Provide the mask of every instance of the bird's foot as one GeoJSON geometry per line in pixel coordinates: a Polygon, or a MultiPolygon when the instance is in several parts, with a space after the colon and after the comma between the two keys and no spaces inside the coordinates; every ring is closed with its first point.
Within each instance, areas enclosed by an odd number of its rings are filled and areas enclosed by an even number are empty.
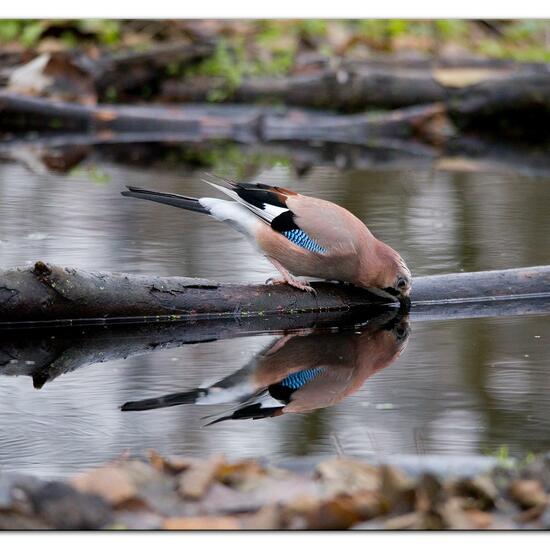
{"type": "Polygon", "coordinates": [[[313,296],[317,296],[317,292],[309,283],[301,281],[296,279],[291,279],[293,280],[286,281],[289,285],[300,290],[305,291],[312,294],[313,296]]]}
{"type": "Polygon", "coordinates": [[[317,291],[313,287],[307,283],[294,278],[286,277],[280,278],[269,278],[265,283],[269,285],[283,284],[287,284],[291,286],[300,290],[305,291],[314,295],[315,296],[317,295],[317,291]]]}

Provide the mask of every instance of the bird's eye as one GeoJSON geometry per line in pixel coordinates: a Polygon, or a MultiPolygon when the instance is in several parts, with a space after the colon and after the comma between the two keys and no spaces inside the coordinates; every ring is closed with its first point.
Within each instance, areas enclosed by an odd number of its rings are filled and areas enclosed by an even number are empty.
{"type": "Polygon", "coordinates": [[[404,338],[407,333],[407,329],[403,328],[404,327],[400,327],[396,329],[396,336],[400,339],[404,338]]]}
{"type": "Polygon", "coordinates": [[[397,282],[397,285],[396,285],[398,289],[404,289],[408,284],[408,282],[406,278],[400,277],[397,282]]]}

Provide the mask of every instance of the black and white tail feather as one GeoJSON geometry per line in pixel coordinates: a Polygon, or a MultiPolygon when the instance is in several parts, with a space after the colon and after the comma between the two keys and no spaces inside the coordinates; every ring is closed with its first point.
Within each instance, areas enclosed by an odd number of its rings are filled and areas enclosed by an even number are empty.
{"type": "Polygon", "coordinates": [[[243,183],[239,183],[207,173],[208,177],[217,178],[221,183],[216,183],[207,179],[203,178],[202,181],[214,187],[251,211],[259,218],[270,225],[274,219],[289,210],[276,192],[276,188],[262,184],[243,183]]]}
{"type": "Polygon", "coordinates": [[[289,212],[280,196],[275,192],[275,188],[261,184],[238,183],[216,176],[208,175],[217,179],[219,183],[206,179],[202,180],[222,192],[233,200],[227,200],[209,197],[195,198],[177,194],[154,191],[129,186],[127,191],[122,192],[123,196],[137,198],[169,205],[209,215],[218,220],[227,223],[248,237],[253,238],[258,222],[269,224],[282,214],[289,212]]]}

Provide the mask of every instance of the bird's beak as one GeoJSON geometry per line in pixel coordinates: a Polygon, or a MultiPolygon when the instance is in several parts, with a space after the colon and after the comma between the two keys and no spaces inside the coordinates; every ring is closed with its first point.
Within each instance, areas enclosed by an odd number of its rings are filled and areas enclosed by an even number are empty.
{"type": "Polygon", "coordinates": [[[400,310],[404,313],[408,313],[410,309],[411,305],[411,300],[409,296],[410,295],[403,295],[399,297],[400,307],[401,305],[400,310]]]}
{"type": "Polygon", "coordinates": [[[381,290],[381,292],[391,296],[394,300],[398,300],[400,305],[400,310],[406,314],[410,309],[411,301],[408,292],[405,296],[395,289],[391,287],[388,287],[381,290]]]}
{"type": "Polygon", "coordinates": [[[367,287],[367,289],[370,293],[380,297],[389,302],[397,303],[399,300],[398,292],[395,292],[393,288],[383,288],[367,287]]]}

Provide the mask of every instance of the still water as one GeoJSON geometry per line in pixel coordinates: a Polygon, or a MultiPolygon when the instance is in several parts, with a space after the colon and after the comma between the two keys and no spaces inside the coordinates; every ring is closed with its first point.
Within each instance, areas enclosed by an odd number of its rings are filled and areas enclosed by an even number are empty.
{"type": "MultiPolygon", "coordinates": [[[[201,455],[220,452],[229,457],[265,456],[274,459],[291,456],[334,454],[337,449],[364,457],[404,453],[457,454],[508,452],[513,455],[550,448],[550,316],[502,317],[439,321],[408,320],[377,320],[364,326],[287,335],[265,331],[173,347],[163,347],[134,354],[111,352],[104,362],[100,346],[92,362],[65,373],[52,354],[49,375],[34,384],[28,374],[55,346],[35,335],[27,341],[4,336],[0,341],[0,469],[58,476],[95,465],[127,451],[139,453],[153,447],[162,453],[201,455]],[[311,390],[294,409],[262,419],[232,419],[206,426],[211,421],[233,413],[225,399],[236,393],[243,400],[269,386],[286,393],[297,383],[293,374],[306,371],[311,390]],[[208,387],[228,377],[224,391],[199,392],[179,406],[141,411],[120,411],[123,403],[208,387]],[[13,348],[26,344],[25,361],[13,362],[13,348]]],[[[88,269],[164,275],[199,276],[218,280],[261,282],[275,273],[240,235],[204,216],[119,196],[124,184],[200,196],[213,191],[200,182],[202,172],[159,167],[136,167],[96,159],[68,174],[34,171],[20,162],[0,163],[0,267],[5,268],[41,260],[88,269]]],[[[496,171],[488,173],[440,171],[427,169],[366,171],[317,166],[299,179],[284,162],[267,162],[255,172],[253,179],[338,202],[366,221],[376,235],[400,251],[415,275],[550,264],[550,179],[496,171]]],[[[87,347],[86,333],[62,359],[87,347]]],[[[131,349],[139,348],[139,338],[133,336],[131,349]]]]}

